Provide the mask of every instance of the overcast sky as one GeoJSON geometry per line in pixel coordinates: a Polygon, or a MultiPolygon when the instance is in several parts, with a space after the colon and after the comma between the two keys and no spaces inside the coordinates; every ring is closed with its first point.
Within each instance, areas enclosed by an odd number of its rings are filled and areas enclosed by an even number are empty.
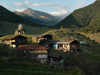
{"type": "Polygon", "coordinates": [[[42,11],[53,15],[56,16],[66,15],[72,12],[76,9],[87,6],[87,5],[91,4],[96,0],[0,0],[0,5],[1,5],[10,10],[11,11],[22,11],[28,8],[33,8],[31,9],[42,11]]]}

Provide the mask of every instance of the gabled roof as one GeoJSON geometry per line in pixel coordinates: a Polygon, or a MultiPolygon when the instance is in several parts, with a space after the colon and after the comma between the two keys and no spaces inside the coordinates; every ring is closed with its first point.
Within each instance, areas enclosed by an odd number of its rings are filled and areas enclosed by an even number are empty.
{"type": "Polygon", "coordinates": [[[33,36],[33,38],[38,37],[42,37],[48,35],[53,36],[49,34],[41,34],[39,35],[33,36]]]}
{"type": "Polygon", "coordinates": [[[17,49],[18,50],[47,50],[50,49],[43,46],[39,45],[19,45],[17,49]]]}
{"type": "MultiPolygon", "coordinates": [[[[2,41],[5,40],[10,40],[16,37],[20,36],[22,35],[12,35],[14,36],[9,36],[2,39],[2,41]]],[[[22,37],[24,37],[23,35],[22,37]]]]}
{"type": "Polygon", "coordinates": [[[78,41],[76,40],[72,39],[74,40],[51,40],[46,42],[45,44],[53,44],[58,43],[65,44],[69,44],[75,41],[78,41]]]}

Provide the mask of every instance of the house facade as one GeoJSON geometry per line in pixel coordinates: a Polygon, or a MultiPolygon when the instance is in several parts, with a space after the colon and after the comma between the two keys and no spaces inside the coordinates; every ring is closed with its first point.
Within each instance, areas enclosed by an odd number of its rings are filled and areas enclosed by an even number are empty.
{"type": "Polygon", "coordinates": [[[52,40],[52,35],[48,34],[44,34],[40,35],[37,35],[33,37],[32,38],[32,42],[38,43],[42,42],[43,44],[45,41],[52,40]]]}
{"type": "Polygon", "coordinates": [[[12,48],[16,48],[20,45],[24,45],[27,44],[27,37],[26,37],[19,35],[15,35],[13,36],[9,36],[2,39],[1,42],[7,46],[12,48]]]}
{"type": "Polygon", "coordinates": [[[17,47],[18,54],[18,58],[25,59],[30,59],[43,63],[47,63],[48,58],[49,48],[43,47],[45,46],[37,45],[19,45],[18,49],[17,47]]]}
{"type": "Polygon", "coordinates": [[[71,52],[78,51],[80,46],[80,45],[79,41],[75,40],[64,40],[58,41],[60,40],[56,41],[53,40],[53,41],[46,42],[44,45],[53,49],[58,50],[64,52],[71,52]]]}

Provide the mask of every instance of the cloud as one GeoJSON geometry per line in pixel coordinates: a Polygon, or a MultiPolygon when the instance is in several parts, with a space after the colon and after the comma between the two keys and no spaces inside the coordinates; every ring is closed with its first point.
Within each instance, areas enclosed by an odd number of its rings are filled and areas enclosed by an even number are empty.
{"type": "Polygon", "coordinates": [[[60,10],[62,11],[58,11],[50,12],[48,13],[54,16],[58,16],[67,15],[68,13],[68,11],[66,10],[60,10]]]}
{"type": "Polygon", "coordinates": [[[82,7],[84,3],[82,2],[79,3],[73,7],[78,7],[76,8],[81,7],[82,7]]]}
{"type": "Polygon", "coordinates": [[[26,9],[18,9],[16,10],[15,11],[21,12],[25,10],[26,9]]]}
{"type": "Polygon", "coordinates": [[[59,6],[59,4],[47,3],[36,3],[34,4],[33,2],[32,6],[59,6]]]}
{"type": "Polygon", "coordinates": [[[60,4],[48,3],[31,3],[27,1],[24,2],[27,4],[33,6],[62,6],[60,4]]]}
{"type": "Polygon", "coordinates": [[[19,7],[28,7],[22,3],[16,2],[13,4],[19,7]]]}
{"type": "Polygon", "coordinates": [[[27,4],[32,4],[30,2],[26,1],[24,2],[27,4]]]}
{"type": "Polygon", "coordinates": [[[11,8],[13,7],[5,3],[0,3],[0,5],[5,6],[11,8]]]}

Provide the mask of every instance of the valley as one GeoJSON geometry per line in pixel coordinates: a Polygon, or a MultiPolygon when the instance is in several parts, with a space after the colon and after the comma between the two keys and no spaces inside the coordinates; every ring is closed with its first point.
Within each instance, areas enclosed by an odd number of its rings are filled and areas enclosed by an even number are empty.
{"type": "Polygon", "coordinates": [[[100,0],[96,0],[95,2],[85,7],[78,9],[74,11],[68,16],[64,19],[60,21],[60,20],[44,12],[39,11],[28,8],[21,12],[14,11],[14,12],[9,11],[9,10],[2,6],[0,6],[0,34],[3,36],[0,36],[0,75],[7,75],[5,74],[14,75],[12,74],[19,75],[34,75],[32,74],[39,75],[100,75],[100,8],[99,10],[100,4],[100,0]],[[16,35],[15,31],[17,31],[16,35]]]}

